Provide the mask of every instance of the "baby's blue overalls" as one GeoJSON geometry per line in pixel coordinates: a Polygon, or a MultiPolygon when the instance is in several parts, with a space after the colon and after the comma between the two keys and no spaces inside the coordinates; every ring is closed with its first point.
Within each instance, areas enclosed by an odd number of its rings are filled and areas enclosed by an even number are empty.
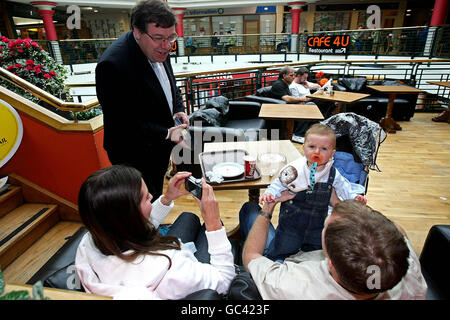
{"type": "Polygon", "coordinates": [[[275,235],[268,248],[267,257],[273,260],[283,260],[287,257],[298,252],[300,249],[305,252],[322,249],[321,238],[321,234],[324,226],[324,222],[328,214],[328,206],[330,201],[335,175],[335,168],[331,167],[327,183],[316,183],[312,192],[310,193],[306,190],[299,192],[293,199],[281,203],[278,226],[275,231],[275,235]]]}

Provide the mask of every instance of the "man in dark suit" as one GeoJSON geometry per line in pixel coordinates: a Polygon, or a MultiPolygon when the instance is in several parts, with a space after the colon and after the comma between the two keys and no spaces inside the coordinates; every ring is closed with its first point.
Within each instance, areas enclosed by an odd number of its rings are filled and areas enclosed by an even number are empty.
{"type": "Polygon", "coordinates": [[[147,0],[139,3],[131,11],[131,22],[132,30],[120,37],[103,53],[96,67],[96,84],[97,96],[103,110],[104,118],[104,147],[112,164],[127,164],[140,170],[147,187],[155,200],[161,195],[172,148],[182,141],[182,129],[187,128],[189,121],[174,77],[169,55],[173,43],[177,40],[175,16],[166,3],[159,0],[147,0]],[[174,122],[175,117],[179,118],[183,124],[177,127],[174,122]]]}

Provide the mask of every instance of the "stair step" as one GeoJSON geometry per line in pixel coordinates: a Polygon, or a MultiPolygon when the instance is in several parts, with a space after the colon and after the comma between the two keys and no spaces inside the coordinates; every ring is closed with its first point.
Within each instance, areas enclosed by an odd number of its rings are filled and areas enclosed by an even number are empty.
{"type": "Polygon", "coordinates": [[[6,215],[0,218],[0,267],[4,269],[27,249],[49,229],[58,221],[59,217],[57,211],[57,205],[51,204],[37,204],[27,203],[11,211],[6,215]]]}
{"type": "Polygon", "coordinates": [[[65,221],[59,221],[42,236],[29,248],[9,265],[6,269],[2,270],[6,283],[22,284],[26,284],[31,277],[66,243],[66,239],[74,234],[83,224],[79,222],[65,221]]]}
{"type": "Polygon", "coordinates": [[[7,191],[1,194],[0,197],[0,218],[19,206],[23,204],[24,200],[23,199],[22,190],[20,186],[10,186],[7,191]]]}

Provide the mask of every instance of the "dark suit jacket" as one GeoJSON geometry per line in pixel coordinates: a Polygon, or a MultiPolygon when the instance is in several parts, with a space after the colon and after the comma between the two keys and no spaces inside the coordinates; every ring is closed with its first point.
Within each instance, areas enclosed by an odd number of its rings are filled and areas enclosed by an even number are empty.
{"type": "MultiPolygon", "coordinates": [[[[134,159],[152,157],[161,165],[168,165],[168,158],[174,145],[171,141],[165,139],[168,133],[168,128],[173,127],[174,123],[166,97],[158,79],[151,66],[135,40],[131,30],[118,39],[103,53],[96,67],[96,86],[97,96],[103,110],[104,118],[104,148],[110,153],[122,156],[132,164],[134,159]]],[[[175,82],[169,56],[163,64],[171,84],[173,99],[173,113],[185,111],[181,96],[175,82]]]]}

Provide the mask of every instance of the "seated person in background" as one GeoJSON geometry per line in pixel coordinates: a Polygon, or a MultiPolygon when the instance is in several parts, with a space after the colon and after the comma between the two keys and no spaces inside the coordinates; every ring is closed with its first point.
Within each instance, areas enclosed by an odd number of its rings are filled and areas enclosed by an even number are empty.
{"type": "Polygon", "coordinates": [[[318,84],[307,81],[309,73],[309,70],[305,67],[300,67],[295,73],[295,77],[289,86],[290,91],[292,96],[302,98],[304,103],[312,101],[312,99],[307,97],[307,95],[311,94],[311,89],[316,90],[322,87],[318,84]]]}
{"type": "Polygon", "coordinates": [[[190,53],[195,53],[196,49],[195,42],[192,37],[188,37],[186,40],[186,48],[189,48],[190,49],[190,53]]]}
{"type": "MultiPolygon", "coordinates": [[[[321,235],[325,220],[332,210],[330,206],[336,204],[332,196],[333,190],[338,197],[344,200],[353,199],[366,203],[367,201],[364,196],[353,193],[350,182],[333,167],[333,156],[335,152],[336,138],[334,131],[328,126],[321,124],[315,124],[306,132],[306,139],[303,148],[305,156],[292,162],[284,167],[280,172],[279,177],[272,182],[260,198],[260,203],[272,202],[281,196],[282,191],[287,190],[294,192],[295,196],[292,200],[281,203],[278,226],[265,248],[264,255],[273,260],[283,260],[287,257],[301,250],[305,252],[322,249],[321,235]]],[[[242,207],[240,214],[240,225],[242,232],[247,233],[261,208],[256,203],[250,203],[242,207]]]]}
{"type": "MultiPolygon", "coordinates": [[[[316,90],[322,87],[318,84],[307,81],[309,73],[309,70],[305,67],[300,67],[295,73],[295,77],[291,84],[290,84],[289,88],[293,97],[295,97],[303,99],[303,102],[307,104],[311,103],[316,104],[324,117],[326,119],[331,116],[332,112],[336,108],[336,104],[333,102],[329,102],[315,99],[314,103],[310,101],[314,100],[306,96],[311,94],[311,89],[316,90]]],[[[315,122],[297,121],[294,128],[294,134],[292,140],[296,142],[303,143],[306,130],[315,122]]]]}
{"type": "MultiPolygon", "coordinates": [[[[427,285],[421,272],[420,263],[403,229],[396,225],[379,212],[355,200],[347,200],[336,204],[331,215],[327,217],[322,234],[322,243],[323,249],[311,252],[300,252],[288,258],[282,263],[274,262],[263,256],[264,247],[269,230],[270,222],[267,216],[261,215],[256,219],[244,245],[243,254],[244,266],[250,273],[263,299],[301,299],[324,300],[389,299],[393,300],[426,299],[427,285]]],[[[284,201],[292,196],[285,190],[281,197],[274,202],[266,202],[262,210],[268,215],[272,214],[276,202],[284,201]]]]}
{"type": "Polygon", "coordinates": [[[270,93],[275,98],[280,100],[284,100],[287,104],[305,104],[305,98],[294,97],[291,93],[289,86],[293,81],[295,77],[295,73],[293,67],[287,66],[280,69],[279,76],[277,80],[273,82],[270,93]]]}
{"type": "Polygon", "coordinates": [[[211,38],[211,46],[213,49],[213,53],[218,53],[219,51],[219,41],[220,41],[218,37],[217,38],[218,33],[216,32],[214,32],[212,37],[211,38]]]}
{"type": "Polygon", "coordinates": [[[236,40],[234,36],[233,37],[231,31],[228,31],[227,34],[225,48],[224,47],[225,54],[229,54],[229,50],[230,48],[235,46],[236,44],[236,40]]]}
{"type": "Polygon", "coordinates": [[[116,299],[179,299],[202,289],[212,289],[221,294],[227,293],[230,284],[235,275],[234,262],[230,243],[220,220],[219,208],[212,187],[202,180],[203,193],[201,200],[194,198],[198,204],[205,224],[201,228],[198,216],[185,212],[179,216],[165,236],[161,235],[157,228],[173,208],[173,200],[187,194],[181,187],[191,174],[187,172],[179,172],[169,181],[166,193],[152,203],[152,197],[139,171],[133,168],[119,165],[115,165],[99,170],[88,177],[81,187],[79,195],[79,212],[82,220],[88,231],[79,244],[75,263],[77,272],[86,292],[110,296],[116,299]]]}

